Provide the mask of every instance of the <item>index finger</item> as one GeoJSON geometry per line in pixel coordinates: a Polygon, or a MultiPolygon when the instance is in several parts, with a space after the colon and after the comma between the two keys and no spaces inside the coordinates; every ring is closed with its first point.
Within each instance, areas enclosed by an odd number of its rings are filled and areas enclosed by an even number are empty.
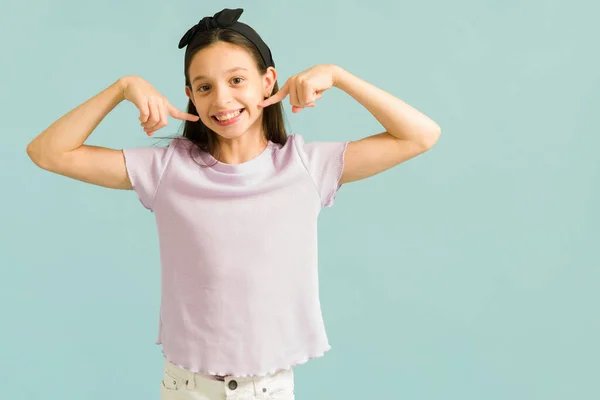
{"type": "Polygon", "coordinates": [[[188,120],[194,122],[195,122],[199,120],[199,116],[191,114],[181,111],[169,103],[167,106],[170,115],[175,118],[177,119],[184,120],[188,120]]]}
{"type": "Polygon", "coordinates": [[[260,107],[264,108],[270,105],[278,102],[282,100],[288,95],[289,91],[289,89],[288,82],[286,82],[282,88],[276,93],[272,96],[268,98],[261,103],[260,102],[260,107]]]}

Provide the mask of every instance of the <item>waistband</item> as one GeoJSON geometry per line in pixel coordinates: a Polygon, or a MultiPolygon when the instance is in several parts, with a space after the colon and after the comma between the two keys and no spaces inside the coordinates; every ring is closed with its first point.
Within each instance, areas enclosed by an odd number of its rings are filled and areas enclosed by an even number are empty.
{"type": "Polygon", "coordinates": [[[284,369],[265,376],[255,376],[237,377],[233,375],[211,375],[199,372],[193,372],[172,363],[165,358],[164,365],[164,370],[163,385],[168,385],[173,388],[184,387],[189,390],[194,390],[199,385],[206,390],[226,391],[225,393],[236,391],[243,393],[253,393],[256,395],[263,395],[267,393],[271,396],[279,395],[283,393],[293,394],[294,390],[294,373],[293,369],[284,369]]]}
{"type": "Polygon", "coordinates": [[[238,382],[250,382],[272,378],[276,376],[289,375],[293,381],[293,373],[292,369],[279,370],[273,374],[265,376],[256,376],[236,377],[232,375],[213,375],[200,372],[193,372],[179,366],[171,362],[165,358],[164,361],[164,365],[165,371],[167,371],[173,376],[182,379],[188,380],[193,379],[194,376],[199,376],[206,379],[224,382],[234,378],[238,382]]]}

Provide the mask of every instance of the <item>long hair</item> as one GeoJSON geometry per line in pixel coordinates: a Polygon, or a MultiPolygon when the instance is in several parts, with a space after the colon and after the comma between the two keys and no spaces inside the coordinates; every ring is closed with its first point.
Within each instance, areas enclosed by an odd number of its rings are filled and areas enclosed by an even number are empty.
{"type": "MultiPolygon", "coordinates": [[[[226,28],[219,28],[214,30],[197,33],[193,41],[194,48],[185,65],[185,85],[193,91],[190,81],[189,68],[194,55],[201,50],[213,44],[220,42],[226,42],[243,48],[251,54],[261,75],[266,74],[267,68],[259,52],[253,43],[237,32],[226,28]]],[[[169,138],[174,140],[181,139],[186,139],[194,143],[190,148],[190,155],[193,159],[192,153],[194,149],[206,152],[218,159],[219,143],[216,133],[205,125],[201,120],[194,122],[185,120],[182,135],[169,138]]],[[[288,139],[284,123],[282,103],[278,102],[263,109],[262,124],[264,134],[266,139],[279,144],[284,145],[288,139]]],[[[190,98],[187,107],[187,112],[193,115],[199,115],[197,110],[190,98]]],[[[276,81],[271,96],[279,91],[278,85],[276,81]]]]}

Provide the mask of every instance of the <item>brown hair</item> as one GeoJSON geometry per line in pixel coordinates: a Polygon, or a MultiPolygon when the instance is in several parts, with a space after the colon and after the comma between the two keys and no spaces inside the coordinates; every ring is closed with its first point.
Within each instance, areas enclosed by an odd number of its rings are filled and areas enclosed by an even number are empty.
{"type": "MultiPolygon", "coordinates": [[[[239,46],[249,52],[255,61],[258,70],[261,75],[266,74],[267,68],[259,52],[252,42],[237,32],[226,28],[218,28],[213,30],[197,33],[193,41],[194,49],[184,66],[185,76],[185,84],[193,91],[190,81],[189,68],[194,55],[202,49],[219,42],[224,42],[239,46]]],[[[190,155],[193,159],[192,151],[195,149],[207,152],[218,159],[219,145],[217,134],[209,128],[200,120],[194,122],[185,120],[182,135],[169,138],[174,140],[181,139],[187,139],[195,145],[190,147],[190,155]]],[[[279,144],[284,145],[288,139],[284,123],[282,102],[278,102],[263,109],[262,124],[266,139],[279,144]]],[[[193,115],[199,115],[191,99],[188,100],[187,112],[193,115]]],[[[279,91],[278,85],[276,81],[271,96],[279,91]]]]}

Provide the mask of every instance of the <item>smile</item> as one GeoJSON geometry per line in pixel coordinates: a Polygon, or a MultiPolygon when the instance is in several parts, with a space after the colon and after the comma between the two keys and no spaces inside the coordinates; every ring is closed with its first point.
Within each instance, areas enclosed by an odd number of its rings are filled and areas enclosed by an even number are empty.
{"type": "Polygon", "coordinates": [[[243,108],[236,111],[227,114],[216,116],[211,116],[211,118],[220,124],[224,123],[233,122],[233,120],[238,119],[240,119],[238,117],[243,113],[245,109],[243,108]]]}

